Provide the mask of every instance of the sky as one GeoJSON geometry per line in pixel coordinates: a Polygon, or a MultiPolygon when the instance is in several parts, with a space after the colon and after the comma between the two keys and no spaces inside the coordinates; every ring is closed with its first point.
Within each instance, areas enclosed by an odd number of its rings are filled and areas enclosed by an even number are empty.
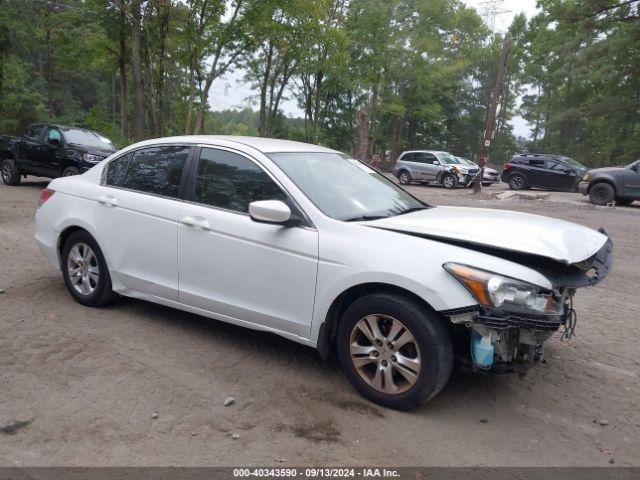
{"type": "MultiPolygon", "coordinates": [[[[238,69],[216,80],[211,89],[209,100],[210,105],[213,110],[220,110],[249,107],[257,108],[257,92],[252,90],[249,84],[244,81],[245,71],[238,69]]],[[[514,16],[523,11],[528,19],[536,14],[536,0],[503,0],[496,10],[501,13],[496,15],[494,27],[496,31],[505,32],[510,24],[514,16]]],[[[512,123],[514,130],[514,135],[528,137],[532,134],[530,127],[522,117],[514,117],[512,123]]],[[[281,103],[281,108],[287,116],[303,116],[303,113],[291,97],[281,103]]],[[[486,0],[463,0],[468,6],[476,8],[481,14],[487,5],[486,0]]]]}

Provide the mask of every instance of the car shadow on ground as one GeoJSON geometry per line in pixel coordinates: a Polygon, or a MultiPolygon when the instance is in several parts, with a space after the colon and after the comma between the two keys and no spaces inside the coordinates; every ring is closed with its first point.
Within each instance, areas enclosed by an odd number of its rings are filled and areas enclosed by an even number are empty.
{"type": "MultiPolygon", "coordinates": [[[[307,388],[313,392],[310,398],[337,404],[360,401],[369,402],[359,395],[349,383],[341,370],[337,359],[333,354],[328,360],[322,360],[315,349],[286,339],[276,334],[237,326],[213,319],[137,299],[123,298],[106,308],[124,315],[145,318],[151,321],[161,323],[165,332],[181,330],[189,334],[197,335],[199,339],[210,344],[212,350],[234,350],[240,357],[251,356],[259,359],[260,364],[277,366],[282,360],[288,361],[287,368],[291,368],[290,360],[295,362],[294,368],[302,381],[311,370],[320,378],[307,388]]],[[[425,406],[413,411],[418,414],[431,415],[438,413],[455,412],[461,405],[478,404],[495,401],[501,392],[507,397],[508,393],[504,388],[504,382],[513,377],[513,374],[473,374],[462,371],[454,367],[450,380],[443,390],[425,406]]],[[[376,404],[370,403],[371,409],[376,404]]]]}

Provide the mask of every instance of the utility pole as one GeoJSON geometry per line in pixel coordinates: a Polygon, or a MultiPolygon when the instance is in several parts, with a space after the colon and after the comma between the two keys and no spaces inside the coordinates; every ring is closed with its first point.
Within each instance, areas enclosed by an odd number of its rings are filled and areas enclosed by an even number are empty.
{"type": "Polygon", "coordinates": [[[495,85],[492,92],[490,108],[487,117],[483,141],[479,161],[479,172],[477,173],[474,185],[474,193],[480,193],[482,189],[482,180],[484,172],[484,168],[488,161],[489,153],[489,149],[493,135],[493,131],[495,126],[495,120],[497,108],[502,91],[506,67],[512,42],[510,37],[507,34],[504,41],[502,51],[500,56],[498,73],[495,85]]]}

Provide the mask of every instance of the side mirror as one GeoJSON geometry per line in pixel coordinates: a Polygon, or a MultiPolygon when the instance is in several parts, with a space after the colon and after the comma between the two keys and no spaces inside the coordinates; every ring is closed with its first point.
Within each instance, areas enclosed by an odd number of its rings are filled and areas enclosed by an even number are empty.
{"type": "Polygon", "coordinates": [[[60,140],[56,138],[51,138],[50,136],[47,140],[47,143],[54,146],[60,146],[60,140]]]}
{"type": "Polygon", "coordinates": [[[279,200],[266,200],[262,201],[256,201],[249,204],[249,213],[252,220],[259,222],[277,224],[283,224],[289,221],[291,218],[292,213],[290,208],[283,202],[279,200]]]}
{"type": "Polygon", "coordinates": [[[438,160],[434,160],[433,163],[433,165],[440,165],[440,162],[438,160]]]}

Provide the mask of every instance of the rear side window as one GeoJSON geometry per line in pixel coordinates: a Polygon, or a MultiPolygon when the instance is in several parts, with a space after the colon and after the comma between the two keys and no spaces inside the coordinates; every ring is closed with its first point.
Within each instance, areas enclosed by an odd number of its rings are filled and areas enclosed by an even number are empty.
{"type": "Polygon", "coordinates": [[[207,148],[203,147],[198,164],[194,200],[199,203],[238,212],[247,213],[249,204],[254,201],[265,200],[276,200],[287,201],[287,197],[273,180],[256,164],[245,157],[228,151],[207,148]]]}
{"type": "Polygon", "coordinates": [[[178,198],[182,175],[191,147],[183,146],[161,146],[137,150],[131,160],[124,180],[123,187],[129,189],[167,197],[178,198]]]}
{"type": "Polygon", "coordinates": [[[413,153],[409,153],[404,155],[400,158],[400,160],[405,161],[410,161],[408,162],[414,161],[415,154],[413,153]]]}
{"type": "Polygon", "coordinates": [[[105,166],[106,172],[104,176],[104,185],[120,187],[123,185],[129,163],[134,153],[129,153],[112,160],[105,166]]]}
{"type": "Polygon", "coordinates": [[[545,166],[545,160],[541,159],[531,159],[529,160],[528,161],[529,165],[532,166],[542,168],[546,167],[545,166]]]}
{"type": "Polygon", "coordinates": [[[40,139],[42,134],[45,127],[44,125],[34,125],[29,128],[29,130],[27,134],[28,137],[34,139],[40,139]]]}

